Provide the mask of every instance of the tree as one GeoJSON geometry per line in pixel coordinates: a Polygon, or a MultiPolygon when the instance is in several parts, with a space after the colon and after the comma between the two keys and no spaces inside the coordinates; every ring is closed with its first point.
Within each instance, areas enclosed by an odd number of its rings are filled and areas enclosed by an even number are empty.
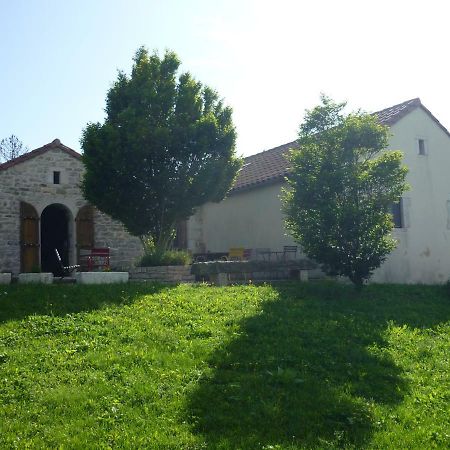
{"type": "Polygon", "coordinates": [[[28,152],[30,150],[23,145],[23,144],[15,135],[11,135],[10,137],[2,139],[0,142],[0,163],[5,162],[18,157],[28,152]]]}
{"type": "Polygon", "coordinates": [[[142,46],[135,55],[131,75],[119,72],[117,79],[107,94],[106,105],[106,117],[104,123],[89,123],[85,129],[81,141],[86,170],[82,186],[86,198],[104,212],[123,223],[130,233],[140,237],[144,244],[150,236],[158,251],[164,251],[173,239],[176,225],[193,214],[196,207],[208,201],[218,202],[223,199],[230,188],[242,162],[235,155],[236,132],[232,122],[232,112],[218,97],[216,92],[197,81],[188,73],[177,74],[181,62],[174,52],[166,51],[162,59],[156,52],[151,55],[142,46]]]}
{"type": "Polygon", "coordinates": [[[399,199],[407,187],[405,180],[407,169],[401,165],[402,153],[398,151],[387,151],[389,129],[378,123],[377,117],[359,111],[348,114],[344,114],[345,103],[336,103],[322,94],[320,106],[306,112],[304,122],[300,127],[297,149],[290,151],[291,171],[288,176],[288,189],[284,190],[283,201],[287,227],[309,257],[320,263],[327,274],[347,276],[359,288],[395,247],[397,242],[390,235],[393,225],[391,211],[392,204],[399,199]]]}

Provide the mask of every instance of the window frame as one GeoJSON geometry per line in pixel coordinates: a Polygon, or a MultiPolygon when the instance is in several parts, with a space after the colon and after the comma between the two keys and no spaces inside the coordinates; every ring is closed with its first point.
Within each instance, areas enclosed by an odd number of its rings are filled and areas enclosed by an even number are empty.
{"type": "Polygon", "coordinates": [[[417,137],[416,139],[416,143],[417,153],[419,156],[427,156],[428,154],[428,148],[427,141],[425,138],[421,137],[417,137]]]}
{"type": "Polygon", "coordinates": [[[53,184],[56,185],[60,185],[61,183],[61,171],[53,171],[53,184]]]}
{"type": "Polygon", "coordinates": [[[402,197],[396,202],[392,203],[391,208],[392,220],[394,224],[394,229],[403,229],[405,228],[404,207],[404,202],[402,197]]]}

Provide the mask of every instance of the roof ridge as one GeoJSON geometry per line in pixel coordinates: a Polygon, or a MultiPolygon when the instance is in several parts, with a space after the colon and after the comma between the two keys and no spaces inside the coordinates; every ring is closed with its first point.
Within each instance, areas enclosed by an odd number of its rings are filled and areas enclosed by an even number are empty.
{"type": "Polygon", "coordinates": [[[387,110],[391,110],[397,108],[401,106],[405,106],[410,105],[418,106],[422,105],[422,103],[419,97],[415,97],[415,98],[401,102],[399,103],[386,108],[384,108],[378,111],[376,111],[372,114],[377,114],[387,110]]]}
{"type": "Polygon", "coordinates": [[[0,171],[5,170],[22,162],[40,155],[53,148],[58,148],[62,150],[68,154],[78,159],[82,159],[82,155],[69,147],[61,143],[61,141],[57,138],[53,140],[53,141],[35,149],[21,155],[15,158],[0,164],[0,171]]]}
{"type": "Polygon", "coordinates": [[[249,155],[243,158],[246,160],[249,158],[256,156],[258,156],[266,153],[275,151],[279,149],[293,145],[297,144],[297,140],[296,140],[268,149],[262,151],[254,154],[253,155],[249,155]]]}
{"type": "MultiPolygon", "coordinates": [[[[240,192],[257,186],[266,185],[282,180],[288,170],[288,162],[284,156],[285,152],[283,150],[296,146],[297,141],[294,141],[248,156],[244,158],[245,163],[239,172],[238,176],[229,194],[240,192]]],[[[389,126],[392,126],[412,111],[419,107],[450,137],[450,133],[422,103],[419,97],[416,97],[397,104],[371,114],[377,117],[379,123],[389,126]]]]}

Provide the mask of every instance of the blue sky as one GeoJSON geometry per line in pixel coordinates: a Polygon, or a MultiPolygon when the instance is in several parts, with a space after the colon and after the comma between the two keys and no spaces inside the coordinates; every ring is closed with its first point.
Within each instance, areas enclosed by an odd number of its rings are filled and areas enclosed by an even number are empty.
{"type": "Polygon", "coordinates": [[[116,77],[118,68],[129,72],[134,51],[141,45],[162,52],[167,48],[175,51],[183,62],[181,70],[188,70],[198,79],[216,89],[234,111],[234,120],[238,133],[238,154],[248,155],[294,140],[305,109],[316,105],[321,91],[338,100],[348,100],[351,107],[374,111],[417,96],[444,125],[450,128],[450,113],[448,52],[449,34],[446,1],[358,1],[354,0],[278,1],[229,0],[225,1],[86,0],[72,1],[0,0],[0,16],[2,27],[0,43],[1,78],[0,89],[0,138],[16,134],[31,150],[57,138],[70,147],[80,151],[79,139],[86,122],[103,120],[106,91],[116,77]]]}

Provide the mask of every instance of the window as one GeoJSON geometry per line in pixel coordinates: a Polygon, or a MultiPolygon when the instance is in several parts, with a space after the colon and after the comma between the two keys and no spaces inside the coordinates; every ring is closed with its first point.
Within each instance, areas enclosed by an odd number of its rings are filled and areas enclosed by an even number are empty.
{"type": "Polygon", "coordinates": [[[53,174],[53,184],[60,184],[60,171],[54,171],[53,174]]]}
{"type": "Polygon", "coordinates": [[[426,155],[425,139],[418,139],[418,151],[419,155],[426,155]]]}
{"type": "Polygon", "coordinates": [[[394,228],[402,228],[404,227],[403,218],[403,203],[402,199],[399,199],[399,201],[392,204],[392,213],[394,225],[394,228]]]}

